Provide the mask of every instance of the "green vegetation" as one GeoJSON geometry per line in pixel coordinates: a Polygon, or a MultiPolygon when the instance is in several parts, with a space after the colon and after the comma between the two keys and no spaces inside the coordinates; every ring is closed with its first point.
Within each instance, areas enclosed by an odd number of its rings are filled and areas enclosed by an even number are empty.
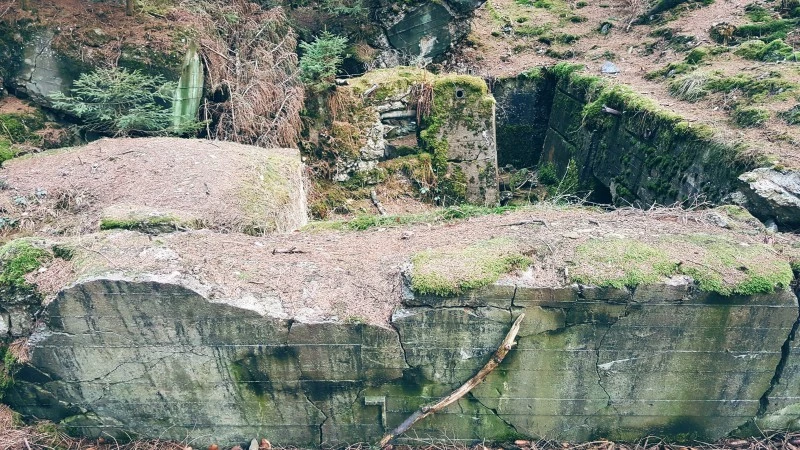
{"type": "Polygon", "coordinates": [[[517,206],[485,207],[463,204],[458,206],[451,206],[438,209],[432,212],[416,214],[390,215],[385,216],[371,215],[362,215],[346,221],[326,221],[312,222],[303,229],[307,231],[324,230],[352,230],[361,231],[378,227],[388,227],[412,224],[426,223],[433,224],[492,214],[500,214],[525,208],[517,206]]]}
{"type": "Polygon", "coordinates": [[[336,70],[343,60],[343,56],[347,46],[347,39],[325,31],[311,43],[305,42],[300,43],[302,54],[299,63],[301,79],[307,86],[319,91],[326,90],[334,85],[336,70]]]}
{"type": "Polygon", "coordinates": [[[747,59],[770,62],[791,61],[800,61],[800,52],[795,52],[793,48],[780,39],[776,39],[768,43],[760,40],[750,40],[742,43],[734,53],[747,59]]]}
{"type": "Polygon", "coordinates": [[[642,242],[629,239],[593,239],[577,247],[575,261],[576,265],[570,272],[573,281],[583,284],[617,288],[634,287],[640,284],[650,284],[655,283],[675,272],[676,264],[670,260],[667,254],[662,250],[642,242]]]}
{"type": "Polygon", "coordinates": [[[5,393],[13,386],[14,380],[14,374],[19,367],[19,363],[10,350],[8,346],[4,345],[0,345],[0,361],[2,361],[2,366],[0,366],[0,401],[4,398],[5,393]]]}
{"type": "Polygon", "coordinates": [[[685,59],[686,63],[696,65],[700,63],[704,59],[708,56],[708,52],[705,48],[699,47],[694,49],[693,49],[686,55],[685,59]]]}
{"type": "Polygon", "coordinates": [[[749,98],[757,100],[770,96],[793,92],[797,87],[794,83],[780,79],[780,74],[772,73],[767,77],[754,77],[750,75],[743,74],[727,77],[717,74],[696,71],[670,81],[668,88],[670,94],[679,99],[694,102],[711,93],[729,93],[736,89],[749,98]]]}
{"type": "Polygon", "coordinates": [[[45,116],[40,112],[31,114],[27,113],[20,114],[16,113],[0,114],[0,163],[17,155],[17,152],[14,147],[15,144],[27,144],[37,146],[41,145],[43,140],[41,136],[34,132],[40,130],[45,127],[45,116]]]}
{"type": "Polygon", "coordinates": [[[800,125],[800,104],[799,104],[786,111],[779,113],[779,116],[789,124],[792,125],[800,125]]]}
{"type": "Polygon", "coordinates": [[[155,234],[175,231],[179,225],[179,221],[173,217],[169,216],[151,216],[153,217],[140,218],[136,219],[102,218],[100,225],[100,230],[121,229],[142,231],[140,232],[155,234]]]}
{"type": "Polygon", "coordinates": [[[738,126],[744,128],[759,127],[768,121],[770,117],[769,112],[763,109],[751,108],[737,108],[733,110],[732,115],[733,122],[738,126]]]}
{"type": "Polygon", "coordinates": [[[798,26],[798,19],[778,19],[769,21],[743,25],[737,28],[734,32],[734,36],[738,38],[753,39],[758,39],[766,42],[770,42],[777,39],[785,40],[790,32],[798,26]]]}
{"type": "Polygon", "coordinates": [[[12,241],[0,247],[0,264],[2,264],[2,272],[0,272],[0,285],[23,287],[27,286],[25,279],[25,275],[36,270],[44,263],[52,259],[52,255],[47,251],[32,244],[30,240],[24,238],[12,241]]]}
{"type": "Polygon", "coordinates": [[[571,272],[572,280],[580,283],[619,288],[658,282],[664,277],[681,274],[691,276],[702,291],[713,292],[723,295],[749,295],[772,292],[776,289],[787,289],[794,278],[789,264],[776,256],[769,247],[759,244],[745,244],[732,241],[728,238],[703,234],[691,234],[664,238],[654,243],[646,243],[630,239],[593,239],[576,248],[575,266],[571,272]]]}
{"type": "Polygon", "coordinates": [[[772,15],[767,9],[760,5],[753,3],[745,7],[745,11],[748,18],[753,22],[765,22],[771,19],[772,15]]]}
{"type": "Polygon", "coordinates": [[[74,83],[71,98],[59,93],[52,96],[55,107],[70,113],[82,120],[81,126],[84,130],[112,136],[129,136],[180,134],[196,128],[197,123],[186,124],[186,129],[177,130],[173,128],[173,119],[170,104],[176,88],[175,83],[169,82],[157,75],[153,76],[137,71],[130,72],[121,68],[101,69],[88,73],[83,73],[74,83]]]}
{"type": "Polygon", "coordinates": [[[497,281],[502,275],[517,269],[523,269],[531,264],[531,260],[520,252],[513,239],[503,238],[494,238],[485,241],[481,241],[464,248],[448,248],[423,251],[412,256],[411,286],[413,291],[421,295],[454,296],[469,290],[482,287],[497,281]]]}
{"type": "Polygon", "coordinates": [[[709,292],[715,292],[725,295],[751,295],[761,293],[769,293],[776,289],[787,289],[794,278],[789,264],[775,256],[771,248],[760,244],[745,244],[734,242],[722,237],[702,234],[695,234],[676,237],[665,242],[666,245],[683,244],[674,247],[682,248],[686,244],[682,252],[683,256],[677,255],[681,261],[679,272],[691,276],[698,283],[701,290],[709,292]]]}

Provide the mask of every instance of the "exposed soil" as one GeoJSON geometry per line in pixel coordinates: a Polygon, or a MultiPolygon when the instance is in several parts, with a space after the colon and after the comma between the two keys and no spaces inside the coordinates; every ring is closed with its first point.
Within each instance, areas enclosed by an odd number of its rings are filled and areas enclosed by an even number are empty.
{"type": "MultiPolygon", "coordinates": [[[[709,47],[715,45],[707,33],[713,24],[723,22],[739,25],[748,22],[744,13],[745,6],[753,2],[748,0],[718,0],[710,5],[686,7],[675,20],[652,25],[627,25],[644,10],[630,6],[647,3],[627,0],[590,1],[584,8],[576,8],[576,2],[554,2],[557,6],[551,10],[522,5],[516,0],[490,0],[477,11],[471,36],[474,45],[463,49],[454,57],[450,66],[456,70],[467,70],[488,76],[512,76],[534,67],[551,65],[561,60],[585,64],[588,72],[600,75],[600,67],[605,60],[612,60],[621,70],[620,74],[607,76],[611,82],[625,84],[635,91],[654,99],[664,108],[685,117],[691,122],[708,124],[716,130],[719,138],[731,143],[744,142],[756,150],[772,156],[776,162],[786,167],[800,168],[800,127],[789,125],[774,116],[763,127],[742,129],[732,125],[725,109],[736,92],[710,95],[697,103],[682,101],[670,96],[663,80],[647,80],[643,76],[672,62],[683,62],[686,52],[671,47],[663,38],[648,36],[655,29],[668,28],[676,35],[693,37],[688,47],[709,47]],[[569,44],[545,44],[538,42],[536,36],[523,36],[517,31],[524,26],[549,25],[553,31],[578,36],[578,40],[569,44]],[[585,22],[573,23],[558,15],[577,15],[585,18],[585,22]],[[604,21],[613,24],[608,35],[601,34],[599,30],[604,21]],[[556,58],[545,53],[549,48],[566,55],[556,58]],[[653,44],[652,54],[647,49],[647,43],[653,44]]],[[[784,80],[800,83],[800,72],[796,63],[768,63],[746,60],[735,55],[730,52],[711,57],[701,64],[700,70],[718,70],[728,75],[743,73],[758,77],[771,72],[779,72],[784,80]]],[[[786,111],[797,103],[796,99],[778,100],[771,97],[752,105],[772,111],[786,111]]]]}
{"type": "MultiPolygon", "coordinates": [[[[225,230],[238,230],[253,217],[242,191],[250,185],[259,185],[262,167],[272,167],[278,176],[299,183],[299,175],[280,161],[298,161],[298,151],[288,149],[264,149],[225,142],[168,138],[103,139],[82,147],[63,149],[7,161],[0,170],[0,176],[5,180],[5,189],[0,194],[6,213],[25,230],[49,234],[77,234],[98,231],[101,215],[125,220],[126,216],[170,216],[187,223],[197,222],[206,227],[225,230]]],[[[264,203],[264,208],[270,208],[268,195],[252,201],[264,203]]]]}
{"type": "MultiPolygon", "coordinates": [[[[628,209],[605,213],[583,208],[567,208],[542,205],[518,211],[444,223],[369,229],[365,231],[319,231],[255,237],[235,233],[221,234],[207,230],[169,233],[154,237],[131,231],[116,231],[56,240],[75,248],[79,256],[68,262],[57,259],[45,270],[30,275],[30,281],[37,283],[50,294],[75,280],[112,273],[140,279],[156,279],[184,284],[215,301],[250,302],[250,306],[276,316],[304,321],[361,321],[387,327],[392,312],[401,302],[401,271],[415,253],[423,250],[462,248],[483,240],[507,236],[524,252],[534,257],[534,268],[522,276],[510,275],[510,281],[531,286],[560,286],[566,284],[564,269],[573,256],[575,247],[592,238],[634,238],[642,242],[655,241],[666,235],[705,233],[722,236],[747,244],[763,243],[766,236],[758,222],[734,222],[740,231],[730,231],[714,225],[707,212],[666,209],[647,211],[628,209]]],[[[771,237],[779,250],[797,238],[783,234],[771,237]]]]}

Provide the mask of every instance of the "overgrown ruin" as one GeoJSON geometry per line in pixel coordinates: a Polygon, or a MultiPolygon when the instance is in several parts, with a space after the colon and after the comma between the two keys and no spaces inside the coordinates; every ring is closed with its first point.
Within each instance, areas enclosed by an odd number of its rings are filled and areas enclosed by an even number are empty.
{"type": "Polygon", "coordinates": [[[551,0],[325,1],[140,2],[128,16],[113,2],[92,2],[86,25],[59,17],[58,7],[33,0],[35,7],[0,7],[0,85],[19,98],[0,113],[0,399],[27,422],[50,421],[71,436],[119,441],[158,438],[202,448],[246,446],[254,438],[267,438],[275,447],[327,448],[378,442],[405,419],[451,393],[485,367],[516,319],[525,314],[514,347],[477,387],[393,440],[397,444],[511,445],[516,440],[633,441],[650,435],[686,445],[777,430],[800,431],[799,251],[800,181],[791,129],[762,147],[731,137],[730,129],[697,119],[700,99],[724,94],[724,104],[707,114],[743,115],[748,126],[779,117],[790,125],[794,109],[752,110],[760,95],[796,99],[797,74],[778,65],[797,58],[793,34],[799,20],[790,7],[747,6],[749,25],[709,24],[713,48],[668,26],[637,34],[630,28],[669,21],[712,2],[650,2],[647,8],[551,0]],[[105,66],[161,77],[170,94],[144,110],[169,112],[167,129],[105,132],[69,129],[89,120],[53,103],[69,93],[81,75],[105,66]],[[320,37],[342,44],[336,65],[309,82],[299,60],[320,37]],[[619,69],[658,51],[658,67],[634,69],[686,104],[668,108],[653,85],[637,86],[619,69]],[[776,65],[750,75],[704,70],[703,60],[734,56],[776,65]],[[567,46],[579,40],[620,39],[626,47],[580,57],[567,46]],[[617,16],[596,24],[580,14],[609,7],[617,16]],[[546,10],[557,22],[518,13],[532,8],[546,10]],[[551,59],[521,67],[513,57],[551,59]],[[688,53],[671,61],[667,50],[688,53]],[[579,25],[592,31],[571,35],[579,25]]]}

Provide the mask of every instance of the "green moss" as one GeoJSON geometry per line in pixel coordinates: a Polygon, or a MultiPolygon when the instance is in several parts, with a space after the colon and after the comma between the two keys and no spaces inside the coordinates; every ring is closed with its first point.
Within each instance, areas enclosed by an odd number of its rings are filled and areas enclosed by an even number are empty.
{"type": "Polygon", "coordinates": [[[708,55],[708,51],[704,48],[700,47],[693,49],[686,55],[685,60],[687,63],[696,65],[703,61],[708,55]]]}
{"type": "Polygon", "coordinates": [[[355,94],[361,96],[368,90],[374,86],[378,86],[366,99],[366,103],[375,104],[381,103],[390,98],[398,97],[405,94],[413,85],[421,83],[427,83],[434,79],[434,75],[422,69],[401,66],[394,68],[369,71],[362,76],[351,80],[350,84],[355,94]]]}
{"type": "Polygon", "coordinates": [[[102,218],[100,224],[100,229],[103,230],[117,229],[134,230],[150,233],[157,233],[173,231],[178,227],[180,221],[172,216],[151,216],[139,218],[127,218],[123,219],[117,218],[102,218]]]}
{"type": "Polygon", "coordinates": [[[741,44],[734,53],[747,59],[770,62],[791,61],[796,61],[800,60],[800,52],[795,52],[793,48],[780,39],[776,39],[768,43],[760,40],[750,40],[741,44]]]}
{"type": "Polygon", "coordinates": [[[13,387],[14,381],[14,375],[19,367],[19,363],[12,353],[6,345],[0,345],[0,361],[2,361],[2,365],[0,368],[0,401],[4,398],[6,392],[13,387]]]}
{"type": "Polygon", "coordinates": [[[652,72],[650,72],[644,77],[647,79],[666,78],[670,78],[682,74],[690,72],[696,69],[695,65],[688,63],[669,63],[668,65],[662,68],[652,72]]]}
{"type": "Polygon", "coordinates": [[[670,260],[667,254],[662,250],[642,242],[624,239],[594,239],[576,247],[575,266],[571,271],[572,281],[583,284],[617,288],[634,287],[640,284],[650,284],[658,282],[675,272],[676,264],[670,260]]]}
{"type": "Polygon", "coordinates": [[[787,289],[794,278],[789,264],[776,256],[769,247],[759,244],[744,245],[722,237],[702,234],[693,234],[664,240],[665,245],[679,244],[676,249],[681,251],[675,255],[681,262],[678,272],[691,276],[703,291],[716,292],[725,295],[749,295],[772,292],[776,289],[787,289]]]}
{"type": "Polygon", "coordinates": [[[761,127],[770,117],[769,112],[765,110],[756,108],[737,108],[733,110],[732,115],[733,122],[738,126],[744,128],[761,127]]]}
{"type": "Polygon", "coordinates": [[[313,222],[305,227],[303,231],[340,230],[352,230],[361,231],[377,227],[389,227],[423,223],[433,224],[492,214],[500,214],[510,211],[524,209],[524,207],[514,206],[486,207],[463,204],[461,205],[441,208],[429,213],[380,216],[372,215],[363,215],[347,221],[321,221],[313,222]]]}
{"type": "Polygon", "coordinates": [[[17,155],[13,147],[14,144],[26,144],[36,146],[40,146],[43,140],[41,136],[37,135],[35,132],[45,127],[45,116],[42,112],[20,114],[16,113],[0,114],[0,163],[17,155]]]}
{"type": "Polygon", "coordinates": [[[10,242],[0,247],[0,263],[2,263],[2,272],[0,272],[0,285],[23,287],[28,285],[25,279],[25,275],[36,270],[44,263],[52,259],[52,255],[47,251],[41,248],[34,246],[29,239],[21,238],[10,242]]]}
{"type": "Polygon", "coordinates": [[[798,19],[779,19],[769,21],[751,24],[743,25],[739,27],[734,31],[733,36],[740,38],[750,38],[759,39],[765,42],[770,42],[777,39],[781,39],[786,40],[787,34],[798,26],[798,19]]]}
{"type": "Polygon", "coordinates": [[[459,295],[465,291],[485,286],[495,282],[501,276],[513,270],[527,267],[531,263],[530,259],[522,254],[513,240],[506,238],[495,238],[474,244],[465,248],[455,249],[451,248],[422,251],[412,256],[411,288],[417,293],[424,295],[450,296],[459,295]]]}
{"type": "Polygon", "coordinates": [[[735,295],[750,295],[772,292],[776,289],[787,289],[794,277],[789,263],[778,257],[766,246],[759,244],[741,244],[724,237],[701,234],[690,234],[679,236],[670,236],[653,243],[646,243],[629,239],[593,239],[576,248],[575,266],[571,271],[572,280],[579,283],[619,288],[657,282],[666,277],[680,274],[692,277],[701,291],[718,293],[724,296],[735,295]]]}
{"type": "Polygon", "coordinates": [[[745,11],[748,18],[753,22],[766,22],[772,19],[772,14],[765,8],[757,4],[753,3],[745,7],[745,11]]]}
{"type": "Polygon", "coordinates": [[[792,108],[786,111],[779,113],[779,117],[785,120],[788,124],[793,125],[800,125],[800,103],[792,108]]]}

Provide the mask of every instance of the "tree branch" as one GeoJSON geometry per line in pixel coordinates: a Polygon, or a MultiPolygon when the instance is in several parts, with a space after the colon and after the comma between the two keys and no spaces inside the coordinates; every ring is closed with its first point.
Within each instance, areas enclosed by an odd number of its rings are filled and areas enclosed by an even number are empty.
{"type": "Polygon", "coordinates": [[[383,448],[396,437],[405,432],[418,422],[431,415],[442,410],[456,401],[468,393],[475,387],[481,383],[503,360],[510,350],[516,344],[515,340],[520,328],[521,323],[525,316],[523,312],[515,321],[499,347],[492,357],[478,373],[449,395],[433,405],[425,405],[415,412],[396,428],[382,438],[379,443],[379,447],[383,448]]]}

